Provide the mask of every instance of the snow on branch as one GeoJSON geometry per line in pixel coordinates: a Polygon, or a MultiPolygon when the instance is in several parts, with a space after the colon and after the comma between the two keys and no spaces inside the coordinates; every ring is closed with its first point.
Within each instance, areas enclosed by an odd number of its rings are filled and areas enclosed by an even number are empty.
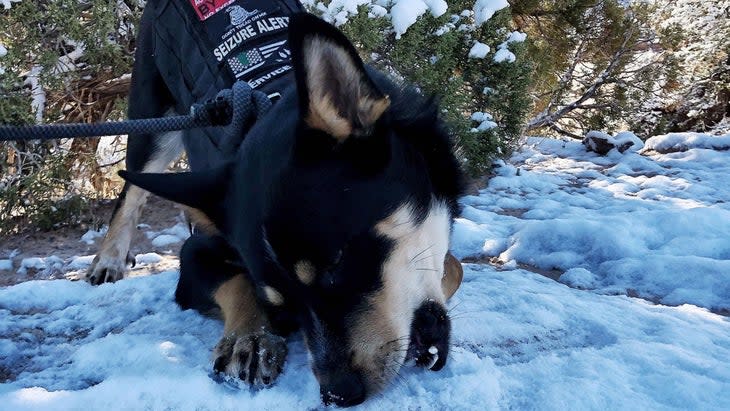
{"type": "Polygon", "coordinates": [[[0,0],[0,4],[4,7],[5,10],[9,10],[12,6],[12,3],[17,3],[21,1],[22,0],[0,0]]]}
{"type": "MultiPolygon", "coordinates": [[[[577,109],[584,108],[582,104],[594,98],[605,85],[615,82],[616,76],[624,63],[624,56],[635,46],[630,42],[634,37],[635,30],[632,26],[624,35],[623,41],[613,54],[607,65],[595,78],[581,94],[571,102],[561,104],[558,99],[562,98],[562,93],[558,91],[548,105],[548,108],[528,122],[527,126],[527,130],[532,130],[547,126],[553,125],[567,114],[577,109]],[[551,112],[551,107],[561,106],[560,109],[551,112]]],[[[582,47],[579,45],[576,50],[572,64],[561,80],[561,86],[567,87],[574,80],[573,77],[578,59],[582,53],[582,47]]]]}
{"type": "MultiPolygon", "coordinates": [[[[333,0],[327,4],[313,0],[303,0],[302,2],[308,9],[318,11],[323,19],[335,25],[340,26],[347,23],[350,17],[357,15],[360,7],[364,6],[368,8],[370,18],[387,17],[391,22],[396,39],[398,39],[422,16],[428,11],[433,17],[440,17],[448,10],[448,3],[444,0],[394,0],[390,1],[374,0],[333,0]]],[[[485,23],[497,12],[509,6],[508,0],[476,0],[473,7],[474,20],[477,27],[485,23]]]]}

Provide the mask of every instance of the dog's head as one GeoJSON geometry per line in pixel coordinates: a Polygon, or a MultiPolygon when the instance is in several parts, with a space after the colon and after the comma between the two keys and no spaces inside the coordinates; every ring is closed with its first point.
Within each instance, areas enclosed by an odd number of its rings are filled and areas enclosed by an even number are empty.
{"type": "Polygon", "coordinates": [[[304,14],[291,20],[290,41],[296,84],[251,131],[237,161],[217,170],[155,177],[130,176],[130,181],[165,197],[196,207],[208,215],[234,248],[241,250],[243,264],[249,264],[248,228],[255,225],[265,241],[266,258],[274,260],[286,279],[260,279],[261,295],[273,305],[290,304],[297,313],[324,400],[345,406],[357,404],[383,387],[407,361],[435,370],[443,368],[449,351],[450,320],[444,304],[455,288],[444,281],[444,262],[461,187],[461,174],[450,140],[440,122],[436,105],[415,91],[398,87],[379,73],[366,68],[347,38],[330,24],[304,14]]]}

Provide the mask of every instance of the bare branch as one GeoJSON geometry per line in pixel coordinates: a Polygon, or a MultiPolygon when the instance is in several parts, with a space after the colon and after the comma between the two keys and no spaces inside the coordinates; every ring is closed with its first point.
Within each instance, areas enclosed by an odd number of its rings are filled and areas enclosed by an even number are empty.
{"type": "Polygon", "coordinates": [[[616,72],[623,62],[622,59],[626,53],[630,50],[629,43],[635,32],[635,28],[631,27],[625,34],[621,45],[614,53],[608,64],[596,78],[579,97],[569,103],[561,105],[561,108],[551,113],[552,107],[556,106],[555,102],[551,100],[551,105],[548,105],[545,111],[528,122],[526,129],[531,130],[552,125],[561,118],[574,110],[579,109],[584,102],[595,97],[602,87],[616,81],[612,77],[616,72]]]}

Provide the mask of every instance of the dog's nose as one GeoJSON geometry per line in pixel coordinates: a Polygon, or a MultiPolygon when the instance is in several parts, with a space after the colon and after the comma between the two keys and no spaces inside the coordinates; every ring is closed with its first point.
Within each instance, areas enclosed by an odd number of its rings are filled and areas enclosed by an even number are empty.
{"type": "Polygon", "coordinates": [[[347,407],[357,405],[361,403],[365,400],[366,394],[365,387],[361,378],[357,373],[350,371],[343,371],[337,373],[330,378],[330,383],[326,384],[321,384],[320,388],[322,400],[325,405],[334,404],[341,407],[347,407]]]}
{"type": "Polygon", "coordinates": [[[448,314],[442,305],[434,301],[427,301],[420,306],[414,313],[411,328],[411,340],[408,352],[408,356],[415,358],[417,365],[426,367],[433,371],[437,371],[444,367],[448,356],[451,324],[448,314]]]}

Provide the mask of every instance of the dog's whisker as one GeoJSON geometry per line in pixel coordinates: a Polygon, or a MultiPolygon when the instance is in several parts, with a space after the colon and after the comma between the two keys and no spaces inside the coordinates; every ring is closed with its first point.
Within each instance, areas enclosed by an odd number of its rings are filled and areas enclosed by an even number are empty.
{"type": "Polygon", "coordinates": [[[449,317],[452,321],[454,320],[471,319],[478,318],[478,317],[474,315],[470,315],[474,313],[460,313],[460,314],[449,316],[449,317]]]}
{"type": "Polygon", "coordinates": [[[399,372],[401,371],[395,371],[394,378],[397,382],[404,384],[407,382],[406,378],[399,372]]]}
{"type": "Polygon", "coordinates": [[[394,359],[386,368],[387,371],[395,378],[399,379],[399,380],[404,382],[405,381],[405,377],[401,374],[400,370],[406,365],[394,359]]]}
{"type": "MultiPolygon", "coordinates": [[[[400,345],[399,343],[406,341],[407,340],[397,340],[399,341],[394,341],[389,343],[385,343],[380,346],[379,349],[382,350],[391,347],[395,345],[400,345]]],[[[398,349],[397,347],[396,349],[398,349]]]]}
{"type": "Polygon", "coordinates": [[[451,318],[458,318],[462,317],[467,314],[474,314],[483,313],[483,311],[481,310],[470,310],[466,311],[462,311],[452,312],[454,311],[447,312],[447,315],[451,318]]]}
{"type": "Polygon", "coordinates": [[[435,246],[435,244],[431,244],[431,245],[427,247],[415,255],[410,261],[411,262],[412,262],[422,254],[430,249],[435,246]]]}
{"type": "Polygon", "coordinates": [[[425,256],[424,256],[420,258],[417,260],[413,260],[412,263],[417,263],[434,257],[434,254],[430,254],[425,256]]]}
{"type": "Polygon", "coordinates": [[[408,220],[394,224],[393,227],[398,227],[407,224],[412,224],[414,223],[414,219],[410,219],[408,220]]]}
{"type": "Polygon", "coordinates": [[[381,347],[386,345],[401,341],[410,339],[410,336],[402,336],[386,342],[381,345],[381,347]]]}
{"type": "Polygon", "coordinates": [[[463,303],[463,301],[459,301],[457,302],[447,310],[447,313],[450,313],[457,308],[463,303]]]}

